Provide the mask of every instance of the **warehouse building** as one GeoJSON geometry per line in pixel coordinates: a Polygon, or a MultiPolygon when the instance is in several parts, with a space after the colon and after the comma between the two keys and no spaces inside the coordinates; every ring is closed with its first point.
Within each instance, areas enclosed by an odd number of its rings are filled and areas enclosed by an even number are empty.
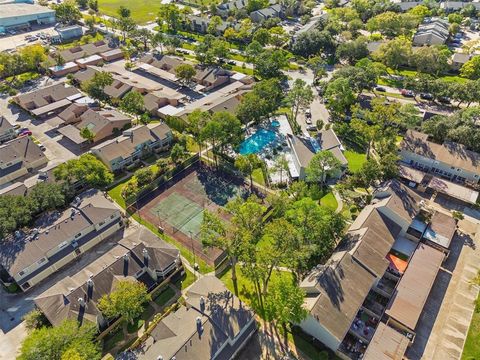
{"type": "Polygon", "coordinates": [[[8,3],[6,4],[0,4],[0,33],[5,32],[10,29],[27,28],[31,27],[33,25],[38,25],[51,24],[55,23],[55,11],[47,7],[34,4],[22,3],[8,3]]]}

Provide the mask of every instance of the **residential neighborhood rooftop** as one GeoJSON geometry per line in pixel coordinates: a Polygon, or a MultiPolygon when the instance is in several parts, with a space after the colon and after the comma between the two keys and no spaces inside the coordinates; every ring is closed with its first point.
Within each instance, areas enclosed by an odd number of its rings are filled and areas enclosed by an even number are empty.
{"type": "Polygon", "coordinates": [[[438,272],[445,257],[444,253],[430,246],[420,243],[396,289],[390,303],[387,307],[385,313],[392,318],[414,331],[438,272]]]}

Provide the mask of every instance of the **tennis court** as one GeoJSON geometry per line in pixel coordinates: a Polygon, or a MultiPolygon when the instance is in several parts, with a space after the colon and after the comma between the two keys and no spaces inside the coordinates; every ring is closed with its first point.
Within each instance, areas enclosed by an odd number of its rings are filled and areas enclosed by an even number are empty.
{"type": "MultiPolygon", "coordinates": [[[[205,164],[197,163],[176,176],[172,180],[136,202],[141,216],[153,224],[162,228],[169,235],[202,258],[211,265],[215,265],[223,260],[224,254],[218,249],[203,249],[200,238],[200,230],[204,212],[207,210],[215,213],[220,209],[231,199],[248,193],[248,187],[242,179],[222,172],[217,172],[205,164]]],[[[227,220],[227,215],[222,215],[227,220]]]]}

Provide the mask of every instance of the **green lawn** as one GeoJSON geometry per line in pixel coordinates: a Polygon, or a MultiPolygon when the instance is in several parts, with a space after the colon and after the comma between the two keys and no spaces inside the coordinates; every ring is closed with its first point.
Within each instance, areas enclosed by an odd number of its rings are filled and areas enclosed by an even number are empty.
{"type": "Polygon", "coordinates": [[[196,278],[194,274],[187,269],[183,269],[185,270],[185,273],[182,278],[178,279],[173,285],[179,289],[179,290],[183,290],[185,289],[195,282],[196,278]]]}
{"type": "Polygon", "coordinates": [[[103,349],[105,353],[108,352],[116,346],[123,338],[123,332],[121,327],[114,332],[109,334],[105,337],[103,345],[103,349]]]}
{"type": "Polygon", "coordinates": [[[136,0],[134,2],[130,0],[99,0],[99,9],[101,13],[110,16],[115,17],[119,16],[117,12],[120,6],[124,6],[130,9],[132,18],[139,24],[144,24],[150,21],[154,21],[156,18],[159,11],[161,2],[160,1],[136,0]]]}
{"type": "Polygon", "coordinates": [[[480,302],[478,298],[477,301],[471,322],[466,341],[464,347],[461,360],[476,360],[480,359],[480,306],[480,302]]]}
{"type": "MultiPolygon", "coordinates": [[[[237,279],[239,295],[239,298],[244,301],[249,305],[251,304],[251,300],[254,295],[253,284],[248,279],[243,276],[240,266],[237,266],[237,279]]],[[[220,278],[231,292],[234,293],[234,289],[233,282],[231,278],[231,269],[222,274],[220,278]]],[[[285,277],[293,279],[292,273],[288,272],[278,271],[274,271],[272,275],[271,281],[276,281],[274,280],[281,277],[285,277]]]]}
{"type": "Polygon", "coordinates": [[[152,306],[148,305],[142,314],[142,315],[135,319],[134,318],[133,324],[129,322],[127,326],[128,333],[134,333],[138,331],[143,325],[143,324],[153,316],[155,312],[154,308],[152,306]]]}
{"type": "Polygon", "coordinates": [[[354,172],[358,171],[361,167],[366,161],[366,155],[365,153],[361,153],[350,149],[345,151],[344,154],[348,162],[349,171],[354,172]]]}
{"type": "Polygon", "coordinates": [[[168,285],[164,291],[163,291],[154,299],[155,303],[159,305],[159,306],[163,306],[171,299],[175,296],[175,291],[169,286],[168,285]]]}
{"type": "Polygon", "coordinates": [[[320,204],[325,207],[329,208],[332,210],[336,210],[338,205],[338,203],[335,197],[332,192],[330,192],[328,193],[320,199],[320,204]]]}
{"type": "Polygon", "coordinates": [[[265,180],[264,178],[262,169],[258,168],[254,170],[252,174],[253,181],[261,185],[265,185],[265,180]]]}

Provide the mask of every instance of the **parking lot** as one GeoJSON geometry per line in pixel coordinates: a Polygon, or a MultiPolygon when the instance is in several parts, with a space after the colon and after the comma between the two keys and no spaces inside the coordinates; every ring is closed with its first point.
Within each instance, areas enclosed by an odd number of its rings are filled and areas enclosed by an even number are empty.
{"type": "Polygon", "coordinates": [[[49,27],[36,27],[32,28],[32,30],[24,32],[20,32],[13,35],[8,34],[0,38],[0,51],[4,51],[13,50],[21,46],[33,44],[40,43],[41,40],[31,41],[26,40],[25,37],[29,35],[32,36],[37,34],[41,32],[47,35],[56,35],[57,33],[52,25],[49,27]]]}
{"type": "MultiPolygon", "coordinates": [[[[62,163],[79,155],[78,149],[74,147],[73,143],[63,140],[63,136],[54,129],[58,126],[58,122],[54,119],[47,120],[35,119],[17,106],[8,104],[8,97],[2,97],[0,100],[0,113],[10,122],[15,125],[17,124],[22,128],[27,128],[32,132],[32,136],[41,144],[45,146],[45,154],[49,160],[49,165],[54,165],[62,163]]],[[[46,81],[46,77],[38,80],[35,84],[26,91],[30,91],[39,87],[53,85],[55,82],[51,80],[46,81]]]]}

